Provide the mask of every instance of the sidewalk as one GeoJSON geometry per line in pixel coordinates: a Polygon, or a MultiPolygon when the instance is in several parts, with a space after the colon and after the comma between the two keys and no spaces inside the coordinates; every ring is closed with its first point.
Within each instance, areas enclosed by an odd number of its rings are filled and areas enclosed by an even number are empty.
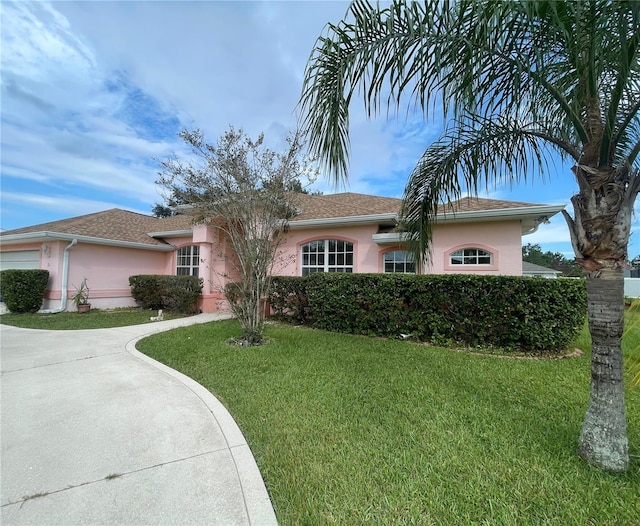
{"type": "Polygon", "coordinates": [[[42,331],[0,326],[1,394],[1,506],[0,521],[3,525],[22,524],[78,525],[95,524],[126,525],[152,524],[267,525],[278,524],[266,490],[246,440],[227,411],[212,394],[191,379],[135,351],[135,342],[146,335],[193,323],[201,323],[221,318],[208,313],[193,317],[120,328],[72,331],[42,331]]]}

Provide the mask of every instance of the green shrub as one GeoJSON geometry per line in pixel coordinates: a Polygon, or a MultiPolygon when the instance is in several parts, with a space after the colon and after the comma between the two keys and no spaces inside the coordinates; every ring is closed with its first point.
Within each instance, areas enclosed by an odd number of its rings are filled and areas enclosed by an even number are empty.
{"type": "Polygon", "coordinates": [[[195,276],[142,275],[129,276],[129,282],[134,300],[143,308],[155,310],[160,309],[184,313],[193,313],[197,311],[197,304],[203,285],[202,279],[195,276]]]}
{"type": "Polygon", "coordinates": [[[269,302],[271,307],[277,316],[284,318],[296,323],[310,323],[310,311],[306,295],[306,287],[307,279],[300,277],[278,276],[273,276],[271,284],[271,293],[269,296],[269,302]]]}
{"type": "Polygon", "coordinates": [[[142,308],[155,310],[163,308],[162,293],[162,288],[160,280],[163,276],[155,275],[135,275],[129,277],[129,282],[131,289],[132,297],[142,308]]]}
{"type": "Polygon", "coordinates": [[[365,274],[329,274],[317,273],[304,278],[278,278],[274,280],[274,292],[270,297],[272,307],[277,314],[286,318],[336,332],[394,337],[407,333],[419,340],[439,344],[459,344],[472,347],[496,347],[532,352],[554,351],[564,349],[583,325],[586,312],[586,294],[583,280],[531,278],[505,276],[365,274]]]}
{"type": "Polygon", "coordinates": [[[3,300],[11,313],[22,313],[37,312],[43,303],[49,277],[49,271],[41,269],[9,269],[0,272],[0,286],[3,300]]]}
{"type": "Polygon", "coordinates": [[[163,303],[165,308],[170,311],[185,313],[196,313],[198,310],[198,302],[203,286],[203,281],[195,276],[164,276],[164,288],[163,303]]]}

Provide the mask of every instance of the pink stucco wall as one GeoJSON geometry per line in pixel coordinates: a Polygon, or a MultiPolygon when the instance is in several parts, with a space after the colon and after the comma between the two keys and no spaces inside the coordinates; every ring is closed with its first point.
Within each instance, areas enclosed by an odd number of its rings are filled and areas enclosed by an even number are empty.
{"type": "MultiPolygon", "coordinates": [[[[223,291],[226,282],[233,277],[233,269],[228,257],[224,255],[229,252],[223,235],[219,230],[201,225],[195,225],[192,238],[174,238],[170,240],[178,249],[184,246],[193,245],[199,246],[200,261],[199,268],[199,274],[203,282],[203,287],[200,302],[200,309],[204,312],[214,312],[218,310],[225,310],[227,306],[223,291]]],[[[176,262],[176,253],[173,253],[171,259],[171,270],[167,271],[170,275],[175,272],[176,262]]]]}
{"type": "MultiPolygon", "coordinates": [[[[521,252],[521,228],[518,221],[510,222],[491,222],[455,224],[440,224],[434,230],[432,262],[422,268],[422,273],[463,273],[517,275],[522,275],[521,252]],[[480,265],[467,266],[463,265],[452,267],[449,263],[449,253],[464,247],[485,249],[493,253],[493,264],[488,266],[480,265]]],[[[312,240],[323,239],[340,239],[352,242],[354,246],[354,273],[377,273],[383,271],[383,253],[401,248],[398,244],[377,244],[371,237],[377,233],[378,225],[369,225],[343,228],[302,229],[290,231],[282,247],[282,255],[274,270],[274,274],[297,276],[301,275],[300,246],[312,240]]]]}
{"type": "MultiPolygon", "coordinates": [[[[90,290],[89,300],[94,308],[107,308],[131,306],[136,305],[131,296],[129,276],[139,274],[164,274],[170,271],[170,263],[173,253],[160,252],[82,243],[77,244],[69,250],[68,301],[67,310],[76,310],[71,298],[75,293],[75,289],[85,277],[90,290]]],[[[69,241],[48,243],[50,254],[41,253],[41,268],[49,270],[50,278],[44,309],[54,309],[60,307],[62,294],[62,265],[64,249],[69,245],[69,241]]]]}
{"type": "Polygon", "coordinates": [[[490,275],[522,275],[521,225],[517,220],[509,222],[490,222],[447,224],[440,224],[434,231],[433,248],[433,257],[430,265],[425,268],[425,272],[438,274],[455,273],[468,273],[490,275]],[[477,248],[489,251],[493,254],[493,264],[489,266],[479,265],[462,265],[450,266],[449,261],[449,254],[464,247],[477,248]]]}
{"type": "Polygon", "coordinates": [[[377,225],[364,226],[314,229],[291,230],[287,235],[282,245],[281,256],[274,269],[274,274],[281,275],[299,276],[302,274],[300,257],[301,245],[313,240],[324,239],[339,239],[354,243],[354,273],[378,273],[378,254],[381,248],[372,241],[372,236],[377,230],[377,225]]]}
{"type": "MultiPolygon", "coordinates": [[[[422,269],[422,273],[471,273],[513,275],[521,275],[521,227],[519,221],[441,224],[434,229],[432,261],[422,269]],[[449,265],[449,254],[459,248],[474,247],[490,251],[493,255],[493,265],[453,266],[449,265]]],[[[86,276],[90,291],[90,302],[96,308],[110,308],[136,305],[130,295],[129,276],[139,274],[174,274],[176,267],[176,251],[166,252],[80,243],[69,250],[68,298],[72,298],[76,287],[86,276]]],[[[361,226],[290,230],[283,242],[273,274],[298,276],[302,273],[300,257],[301,245],[316,239],[341,239],[354,243],[354,273],[375,273],[383,271],[383,253],[400,248],[397,244],[378,244],[371,239],[378,229],[377,224],[361,226]]],[[[228,308],[222,291],[227,282],[236,279],[233,262],[226,254],[231,254],[224,236],[212,227],[196,226],[194,230],[193,238],[189,236],[167,239],[176,248],[196,244],[200,247],[199,275],[204,280],[200,307],[205,313],[228,308]]],[[[29,243],[3,248],[13,250],[40,250],[40,267],[51,272],[44,308],[49,309],[60,307],[62,283],[62,265],[64,249],[69,245],[68,241],[49,241],[45,243],[29,243]]],[[[67,310],[74,310],[75,306],[69,300],[67,310]]]]}

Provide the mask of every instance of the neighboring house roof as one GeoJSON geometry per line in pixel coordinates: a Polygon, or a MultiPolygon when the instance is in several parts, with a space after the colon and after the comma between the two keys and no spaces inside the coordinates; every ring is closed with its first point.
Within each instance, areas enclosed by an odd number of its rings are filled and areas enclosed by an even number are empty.
{"type": "Polygon", "coordinates": [[[522,265],[523,271],[523,275],[554,275],[556,276],[562,274],[562,272],[554,269],[535,264],[529,262],[523,261],[522,265]]]}
{"type": "MultiPolygon", "coordinates": [[[[105,211],[3,232],[0,235],[0,243],[7,245],[48,239],[77,240],[84,242],[171,251],[174,247],[165,239],[187,235],[192,229],[193,218],[188,214],[162,218],[116,209],[105,211]]],[[[291,228],[312,228],[333,226],[366,224],[395,225],[399,218],[401,199],[353,193],[324,195],[291,194],[291,199],[299,213],[289,221],[291,228]]],[[[528,233],[564,207],[480,198],[464,198],[448,206],[439,207],[438,222],[470,222],[504,220],[521,220],[523,233],[528,233]]],[[[384,237],[401,235],[397,234],[378,234],[384,237]]],[[[382,242],[391,242],[385,238],[382,242]]]]}

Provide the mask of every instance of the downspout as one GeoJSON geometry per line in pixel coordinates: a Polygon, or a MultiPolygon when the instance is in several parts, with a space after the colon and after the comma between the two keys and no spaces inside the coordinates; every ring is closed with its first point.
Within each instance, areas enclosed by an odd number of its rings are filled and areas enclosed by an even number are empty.
{"type": "Polygon", "coordinates": [[[71,243],[64,249],[63,258],[62,274],[61,297],[61,303],[58,309],[41,310],[40,313],[51,314],[59,313],[65,311],[67,306],[68,282],[69,258],[69,250],[77,244],[77,239],[73,239],[71,243]]]}

